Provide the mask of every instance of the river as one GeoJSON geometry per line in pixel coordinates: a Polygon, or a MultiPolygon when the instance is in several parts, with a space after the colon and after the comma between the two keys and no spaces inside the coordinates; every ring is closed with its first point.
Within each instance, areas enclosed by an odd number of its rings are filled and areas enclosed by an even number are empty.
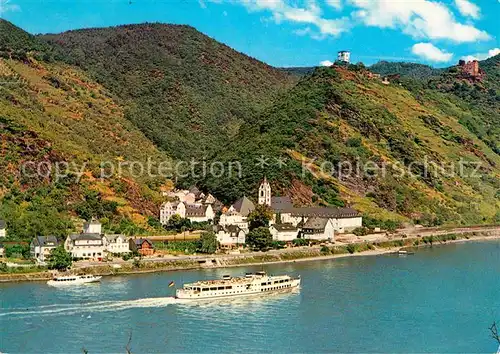
{"type": "Polygon", "coordinates": [[[202,352],[483,352],[495,352],[498,346],[490,336],[488,328],[494,321],[500,322],[500,241],[456,244],[419,249],[415,255],[401,257],[388,255],[234,268],[147,274],[104,278],[100,284],[92,284],[67,290],[50,288],[44,282],[0,284],[0,352],[36,352],[81,353],[83,347],[91,353],[124,352],[131,333],[130,347],[133,353],[202,352]],[[301,291],[253,298],[223,300],[194,304],[180,304],[172,297],[175,289],[167,286],[173,280],[178,287],[186,282],[220,277],[225,274],[237,275],[263,269],[272,274],[302,275],[301,291]]]}

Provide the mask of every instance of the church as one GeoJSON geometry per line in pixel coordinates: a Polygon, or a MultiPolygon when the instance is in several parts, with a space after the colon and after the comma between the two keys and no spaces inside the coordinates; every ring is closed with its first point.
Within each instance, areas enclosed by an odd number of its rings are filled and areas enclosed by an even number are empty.
{"type": "Polygon", "coordinates": [[[333,228],[336,233],[342,233],[349,232],[359,227],[362,227],[362,216],[355,210],[351,208],[315,207],[294,207],[291,198],[287,196],[281,197],[273,197],[270,184],[265,177],[259,188],[258,203],[262,205],[267,205],[273,210],[273,223],[285,224],[292,225],[300,229],[305,228],[303,226],[328,224],[321,221],[322,219],[331,221],[333,228]]]}

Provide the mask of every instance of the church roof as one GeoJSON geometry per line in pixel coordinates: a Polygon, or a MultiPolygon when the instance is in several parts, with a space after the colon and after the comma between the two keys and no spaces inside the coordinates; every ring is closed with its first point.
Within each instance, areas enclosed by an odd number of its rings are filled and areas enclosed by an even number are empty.
{"type": "Polygon", "coordinates": [[[333,218],[343,218],[358,217],[359,213],[355,209],[349,208],[342,208],[320,207],[303,207],[299,208],[284,209],[283,212],[289,212],[292,216],[305,217],[333,218]]]}
{"type": "Polygon", "coordinates": [[[281,197],[271,197],[271,208],[276,211],[280,211],[284,210],[291,209],[293,208],[292,199],[288,196],[285,196],[281,197]]]}
{"type": "Polygon", "coordinates": [[[238,200],[233,204],[233,208],[244,217],[248,216],[254,209],[255,211],[255,206],[253,202],[245,196],[238,200]]]}

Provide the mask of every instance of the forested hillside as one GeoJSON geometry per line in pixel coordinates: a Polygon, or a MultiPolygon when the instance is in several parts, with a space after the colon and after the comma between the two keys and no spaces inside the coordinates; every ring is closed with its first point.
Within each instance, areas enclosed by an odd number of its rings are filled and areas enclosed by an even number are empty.
{"type": "Polygon", "coordinates": [[[292,85],[295,79],[291,76],[254,59],[237,52],[188,26],[157,24],[143,24],[106,28],[79,30],[41,37],[55,46],[58,59],[82,68],[124,102],[126,106],[125,116],[138,127],[156,144],[171,155],[179,159],[200,158],[215,151],[225,142],[237,134],[241,124],[251,121],[263,108],[269,105],[278,94],[292,85]]]}
{"type": "Polygon", "coordinates": [[[377,73],[383,75],[390,75],[399,74],[399,75],[417,79],[423,79],[431,77],[440,75],[443,71],[442,69],[436,69],[431,67],[427,65],[414,63],[404,62],[393,62],[381,61],[369,67],[372,72],[377,73]]]}
{"type": "Polygon", "coordinates": [[[123,108],[112,99],[109,91],[93,81],[82,71],[61,63],[39,61],[34,58],[44,58],[46,46],[42,45],[32,46],[37,40],[24,32],[2,22],[1,38],[23,38],[28,47],[9,48],[3,41],[3,56],[0,60],[0,78],[3,83],[0,87],[0,126],[2,157],[0,161],[0,219],[6,219],[10,235],[28,239],[35,234],[47,234],[64,235],[85,219],[96,217],[102,218],[108,230],[132,233],[149,228],[149,216],[156,216],[159,202],[159,185],[165,183],[165,179],[133,178],[126,164],[137,161],[146,164],[148,157],[156,162],[169,160],[166,154],[161,152],[130,122],[124,118],[123,108]],[[105,176],[115,174],[109,178],[101,178],[101,165],[106,162],[105,176]],[[122,176],[117,176],[118,163],[123,163],[122,176]],[[61,175],[68,175],[58,179],[56,175],[58,166],[61,175]],[[10,31],[6,34],[2,31],[6,28],[10,31]]]}
{"type": "Polygon", "coordinates": [[[255,196],[259,181],[265,176],[271,181],[275,194],[290,194],[296,204],[351,206],[363,213],[368,224],[385,226],[411,222],[427,225],[488,223],[500,222],[500,173],[499,56],[480,63],[486,75],[479,80],[468,78],[456,67],[438,71],[420,64],[378,63],[378,72],[402,74],[387,86],[369,75],[365,67],[357,66],[286,70],[273,68],[223,45],[187,26],[148,24],[84,30],[35,37],[0,19],[0,127],[2,155],[0,161],[0,218],[7,221],[9,234],[26,239],[36,234],[63,236],[93,216],[100,218],[107,231],[131,234],[161,230],[157,219],[162,187],[173,187],[169,178],[136,174],[138,166],[152,162],[152,174],[161,161],[189,161],[192,157],[209,162],[241,163],[241,175],[174,178],[181,187],[196,184],[229,205],[243,195],[255,196]],[[56,162],[68,163],[72,172],[56,180],[56,162]],[[128,165],[138,162],[133,169],[123,168],[121,176],[111,173],[109,166],[128,165]],[[107,163],[106,176],[101,179],[101,162],[107,163]]]}
{"type": "Polygon", "coordinates": [[[239,137],[214,158],[225,161],[241,160],[243,164],[244,177],[222,180],[209,178],[202,181],[203,186],[231,199],[251,189],[254,193],[259,180],[265,174],[282,193],[290,193],[298,203],[315,202],[333,205],[351,205],[375,219],[420,222],[427,225],[450,223],[467,224],[498,221],[500,217],[499,185],[500,157],[460,120],[482,111],[480,107],[473,107],[452,95],[425,88],[411,92],[398,85],[383,85],[379,80],[367,78],[359,68],[318,68],[313,75],[303,78],[299,84],[262,115],[260,121],[241,130],[239,137]],[[378,171],[359,175],[337,168],[338,164],[347,161],[353,164],[374,162],[379,168],[389,165],[386,175],[378,171]],[[262,160],[262,155],[268,158],[268,164],[262,169],[254,168],[256,161],[262,160]],[[459,166],[460,161],[465,161],[463,173],[450,170],[459,166]],[[287,164],[281,167],[274,161],[275,157],[281,157],[287,164]],[[309,173],[304,173],[301,167],[305,160],[309,173]],[[400,173],[402,168],[413,173],[400,173]],[[477,175],[472,173],[477,166],[477,175]]]}

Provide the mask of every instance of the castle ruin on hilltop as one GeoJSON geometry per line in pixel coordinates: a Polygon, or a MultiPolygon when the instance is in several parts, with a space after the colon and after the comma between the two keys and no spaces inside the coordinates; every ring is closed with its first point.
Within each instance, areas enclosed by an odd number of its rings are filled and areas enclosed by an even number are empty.
{"type": "Polygon", "coordinates": [[[458,67],[463,77],[467,79],[471,79],[474,81],[482,81],[482,80],[484,76],[484,71],[480,68],[478,60],[474,60],[466,62],[465,60],[460,60],[458,64],[458,67]]]}

